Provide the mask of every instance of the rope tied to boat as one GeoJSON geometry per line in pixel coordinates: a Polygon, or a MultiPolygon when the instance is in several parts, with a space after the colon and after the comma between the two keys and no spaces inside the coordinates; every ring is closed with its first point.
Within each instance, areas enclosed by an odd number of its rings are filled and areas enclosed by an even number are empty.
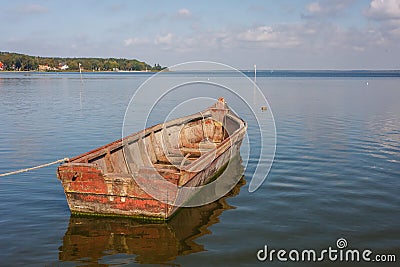
{"type": "Polygon", "coordinates": [[[27,172],[29,171],[38,169],[53,165],[59,163],[65,162],[69,162],[69,158],[65,158],[61,159],[51,162],[28,168],[18,170],[6,173],[0,174],[0,177],[7,176],[20,173],[27,172]]]}

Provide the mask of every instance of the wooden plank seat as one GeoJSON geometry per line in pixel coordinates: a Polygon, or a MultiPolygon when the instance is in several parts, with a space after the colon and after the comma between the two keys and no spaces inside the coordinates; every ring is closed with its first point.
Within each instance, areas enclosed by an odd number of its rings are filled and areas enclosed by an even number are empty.
{"type": "Polygon", "coordinates": [[[205,153],[216,148],[220,142],[216,142],[208,141],[207,142],[195,143],[189,145],[183,146],[180,147],[171,151],[172,155],[175,154],[181,157],[183,156],[187,156],[187,154],[190,154],[190,158],[189,156],[188,159],[196,159],[205,153]]]}

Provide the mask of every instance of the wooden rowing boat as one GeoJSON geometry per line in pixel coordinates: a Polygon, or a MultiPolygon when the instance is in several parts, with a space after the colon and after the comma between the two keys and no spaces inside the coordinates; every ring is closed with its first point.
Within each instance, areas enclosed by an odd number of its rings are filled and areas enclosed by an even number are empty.
{"type": "Polygon", "coordinates": [[[194,196],[200,192],[196,189],[204,187],[210,183],[239,151],[247,126],[245,122],[229,109],[224,99],[220,98],[214,105],[201,112],[156,125],[91,151],[75,157],[58,167],[57,176],[62,183],[69,207],[72,213],[142,217],[160,219],[164,220],[169,218],[181,207],[193,200],[194,196]]]}

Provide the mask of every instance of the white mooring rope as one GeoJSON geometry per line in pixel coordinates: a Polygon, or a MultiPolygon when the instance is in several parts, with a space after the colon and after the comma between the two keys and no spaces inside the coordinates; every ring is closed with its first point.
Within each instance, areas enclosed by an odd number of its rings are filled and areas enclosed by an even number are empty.
{"type": "Polygon", "coordinates": [[[33,167],[22,169],[19,170],[6,173],[0,174],[0,177],[16,174],[29,171],[34,170],[45,167],[59,163],[64,162],[68,162],[69,160],[69,158],[62,158],[64,159],[59,159],[59,160],[44,164],[33,167]]]}

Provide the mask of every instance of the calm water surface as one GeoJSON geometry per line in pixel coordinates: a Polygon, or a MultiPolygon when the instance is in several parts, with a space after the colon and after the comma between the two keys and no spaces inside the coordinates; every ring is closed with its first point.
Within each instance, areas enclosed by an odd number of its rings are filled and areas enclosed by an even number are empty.
{"type": "MultiPolygon", "coordinates": [[[[125,219],[71,217],[60,182],[56,179],[55,166],[34,171],[0,178],[0,266],[69,266],[96,265],[109,266],[153,264],[192,266],[273,265],[287,266],[291,264],[274,262],[258,262],[255,253],[266,245],[275,249],[311,249],[320,250],[335,246],[337,238],[345,238],[350,248],[371,249],[375,253],[395,254],[400,261],[400,88],[400,79],[395,77],[295,77],[257,77],[258,85],[267,97],[275,118],[277,133],[276,157],[267,180],[255,193],[248,193],[248,184],[255,166],[252,162],[256,155],[249,154],[249,165],[243,173],[239,164],[237,175],[244,174],[244,178],[228,196],[207,206],[182,210],[169,224],[144,224],[125,219]]],[[[77,155],[120,138],[124,113],[132,95],[140,84],[148,78],[150,74],[84,74],[83,85],[78,74],[0,73],[0,173],[37,165],[66,157],[77,155]]],[[[255,137],[250,121],[249,138],[255,137]]]]}

